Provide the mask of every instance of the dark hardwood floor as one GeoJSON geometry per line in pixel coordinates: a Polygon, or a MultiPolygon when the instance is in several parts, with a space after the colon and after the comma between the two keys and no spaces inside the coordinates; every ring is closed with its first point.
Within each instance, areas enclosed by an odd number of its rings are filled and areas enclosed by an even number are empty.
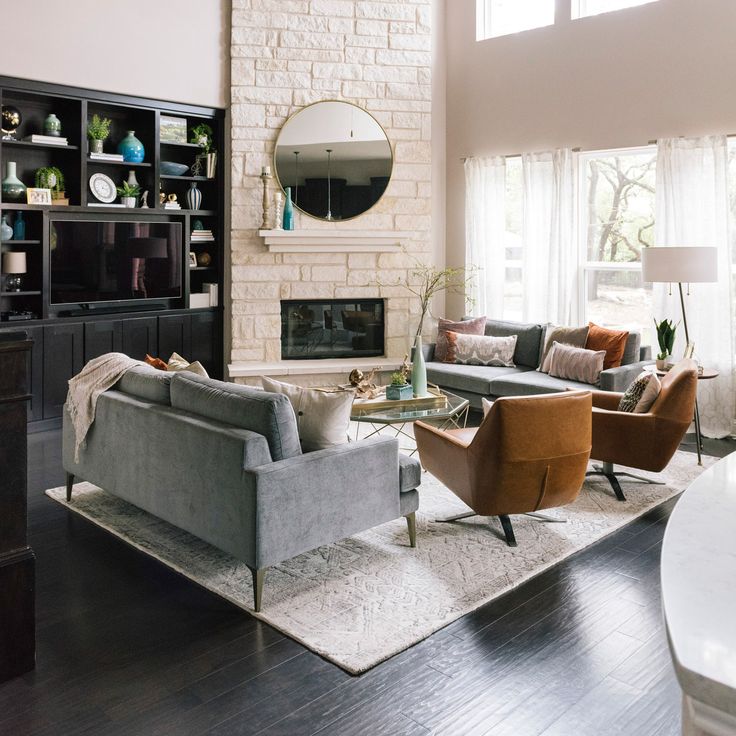
{"type": "MultiPolygon", "coordinates": [[[[680,695],[670,662],[660,612],[659,557],[662,537],[674,500],[359,677],[353,677],[265,625],[47,499],[42,490],[62,484],[59,431],[29,437],[29,532],[37,557],[37,668],[33,673],[0,685],[0,735],[64,736],[68,735],[121,736],[178,734],[298,736],[302,734],[338,735],[503,734],[518,736],[668,736],[679,732],[680,695]]],[[[709,441],[705,451],[722,456],[736,448],[736,442],[709,441]]]]}

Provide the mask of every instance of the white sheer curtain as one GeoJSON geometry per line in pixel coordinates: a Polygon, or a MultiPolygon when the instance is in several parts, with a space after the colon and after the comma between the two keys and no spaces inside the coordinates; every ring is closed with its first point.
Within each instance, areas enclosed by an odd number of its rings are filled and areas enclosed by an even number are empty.
{"type": "Polygon", "coordinates": [[[571,149],[561,149],[550,152],[526,154],[522,156],[523,201],[522,245],[523,255],[523,320],[530,322],[552,322],[564,325],[576,324],[578,318],[575,295],[578,256],[575,236],[575,155],[571,149]]]}
{"type": "MultiPolygon", "coordinates": [[[[710,437],[724,437],[733,431],[736,412],[734,357],[734,317],[733,268],[729,238],[728,151],[726,136],[708,136],[700,138],[666,139],[658,140],[656,195],[655,243],[659,246],[716,246],[718,250],[718,282],[713,284],[694,284],[689,287],[690,296],[685,297],[690,339],[694,342],[696,357],[707,367],[716,369],[721,375],[716,379],[699,381],[699,404],[702,433],[710,437]]],[[[653,315],[658,321],[665,317],[681,322],[681,309],[676,288],[670,296],[667,284],[653,284],[653,315]]],[[[680,325],[673,356],[681,356],[684,349],[684,331],[680,325]]]]}
{"type": "Polygon", "coordinates": [[[466,265],[479,267],[474,277],[468,305],[472,314],[478,316],[485,315],[499,319],[503,317],[503,308],[505,273],[505,178],[506,166],[504,156],[485,158],[468,158],[465,162],[466,197],[465,201],[466,265]]]}

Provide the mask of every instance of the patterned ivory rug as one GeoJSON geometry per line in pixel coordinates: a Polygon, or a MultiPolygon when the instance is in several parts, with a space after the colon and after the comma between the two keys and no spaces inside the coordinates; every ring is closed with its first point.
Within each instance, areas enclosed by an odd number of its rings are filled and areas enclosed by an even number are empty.
{"type": "MultiPolygon", "coordinates": [[[[574,553],[595,542],[681,491],[702,471],[693,454],[678,452],[665,472],[651,477],[666,481],[666,486],[622,482],[628,502],[617,502],[606,480],[589,478],[575,504],[545,513],[569,519],[567,523],[541,523],[523,515],[512,518],[519,547],[510,549],[503,540],[497,519],[470,518],[450,525],[433,521],[466,511],[467,507],[429,473],[423,474],[418,522],[418,548],[410,549],[405,521],[400,519],[302,555],[266,571],[262,613],[254,615],[353,674],[364,672],[574,553]]],[[[71,504],[66,504],[64,488],[48,489],[45,494],[213,592],[251,612],[252,603],[251,573],[244,563],[88,483],[78,483],[71,504]]],[[[704,465],[709,466],[716,459],[705,456],[704,465]]]]}

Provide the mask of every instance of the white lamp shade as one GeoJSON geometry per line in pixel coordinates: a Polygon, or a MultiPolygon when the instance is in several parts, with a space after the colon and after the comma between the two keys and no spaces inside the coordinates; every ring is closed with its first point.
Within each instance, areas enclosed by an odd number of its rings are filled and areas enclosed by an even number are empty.
{"type": "Polygon", "coordinates": [[[671,246],[669,247],[646,247],[642,249],[642,278],[644,282],[693,283],[705,283],[717,281],[717,247],[671,246]]]}
{"type": "Polygon", "coordinates": [[[24,274],[27,272],[26,259],[26,252],[7,252],[3,254],[3,260],[2,264],[3,272],[7,274],[24,274]]]}

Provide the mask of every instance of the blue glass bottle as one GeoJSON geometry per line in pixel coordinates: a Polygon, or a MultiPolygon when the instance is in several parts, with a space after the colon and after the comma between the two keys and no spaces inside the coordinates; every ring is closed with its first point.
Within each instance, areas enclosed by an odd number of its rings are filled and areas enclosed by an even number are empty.
{"type": "Polygon", "coordinates": [[[19,211],[16,215],[13,227],[13,236],[15,240],[25,240],[26,226],[25,221],[23,217],[23,212],[19,211]]]}
{"type": "Polygon", "coordinates": [[[294,213],[291,195],[291,187],[285,187],[285,193],[286,197],[285,200],[283,216],[283,230],[294,230],[294,213]]]}

